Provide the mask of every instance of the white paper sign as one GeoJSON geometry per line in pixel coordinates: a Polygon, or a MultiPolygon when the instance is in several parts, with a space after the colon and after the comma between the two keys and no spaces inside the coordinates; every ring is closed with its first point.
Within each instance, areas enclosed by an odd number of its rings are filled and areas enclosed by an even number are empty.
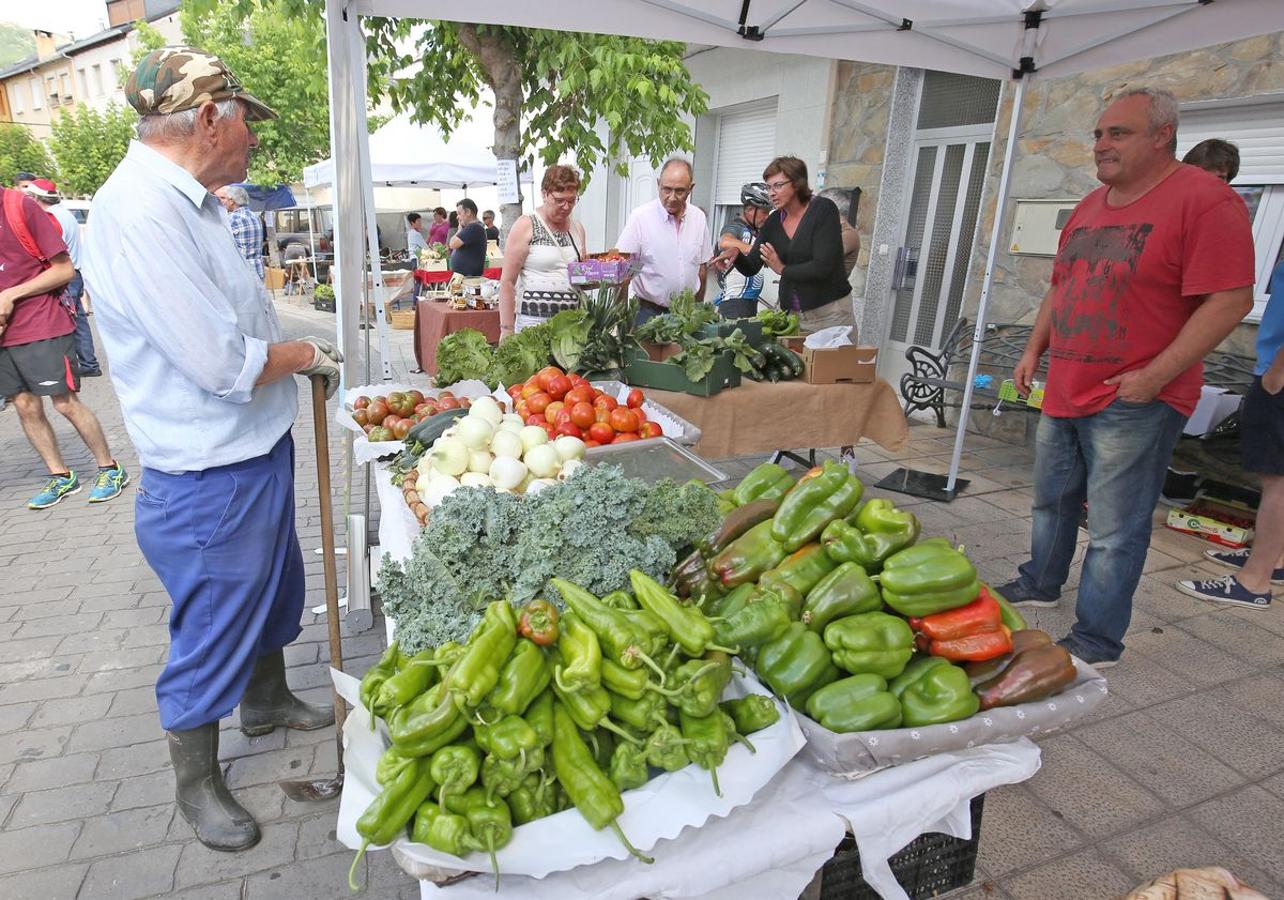
{"type": "Polygon", "coordinates": [[[498,203],[503,204],[520,203],[520,195],[518,179],[517,161],[513,159],[498,159],[497,164],[497,185],[498,203]]]}

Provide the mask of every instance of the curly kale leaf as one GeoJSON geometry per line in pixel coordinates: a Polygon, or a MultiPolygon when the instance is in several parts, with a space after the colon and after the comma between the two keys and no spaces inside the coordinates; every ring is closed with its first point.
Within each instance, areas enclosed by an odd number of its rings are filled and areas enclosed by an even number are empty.
{"type": "Polygon", "coordinates": [[[640,538],[659,537],[677,553],[689,547],[716,529],[721,521],[718,511],[716,494],[701,482],[679,483],[666,479],[654,484],[647,493],[642,509],[629,526],[630,533],[640,538]]]}

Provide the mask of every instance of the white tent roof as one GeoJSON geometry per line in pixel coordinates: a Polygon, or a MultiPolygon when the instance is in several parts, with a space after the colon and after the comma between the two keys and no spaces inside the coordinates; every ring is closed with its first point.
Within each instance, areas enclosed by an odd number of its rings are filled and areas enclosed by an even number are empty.
{"type": "Polygon", "coordinates": [[[343,5],[360,15],[452,20],[626,35],[926,68],[1007,79],[1014,70],[1035,70],[1045,77],[1056,77],[1136,59],[1168,54],[1284,29],[1283,0],[558,0],[554,3],[532,3],[528,0],[492,0],[478,4],[461,4],[452,0],[353,0],[343,5]]]}
{"type": "MultiPolygon", "coordinates": [[[[494,183],[496,179],[496,160],[485,137],[492,129],[470,120],[462,122],[447,142],[434,127],[417,125],[400,116],[388,121],[369,138],[372,183],[375,187],[414,186],[430,188],[460,188],[494,183]]],[[[335,160],[331,158],[304,169],[304,183],[309,189],[333,185],[335,160]]]]}

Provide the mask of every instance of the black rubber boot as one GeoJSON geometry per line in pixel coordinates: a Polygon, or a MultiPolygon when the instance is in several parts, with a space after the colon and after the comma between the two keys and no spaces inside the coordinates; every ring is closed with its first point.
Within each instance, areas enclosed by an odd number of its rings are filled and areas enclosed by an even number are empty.
{"type": "Polygon", "coordinates": [[[332,706],[309,704],[293,695],[286,682],[283,651],[279,650],[261,656],[257,661],[240,704],[241,731],[248,736],[268,735],[277,725],[307,731],[323,728],[335,723],[332,706]]]}
{"type": "Polygon", "coordinates": [[[260,831],[252,816],[233,797],[226,786],[218,760],[219,724],[215,722],[189,730],[167,732],[171,757],[176,779],[176,802],[181,815],[193,827],[199,841],[211,849],[221,851],[238,851],[248,849],[260,841],[260,831]]]}

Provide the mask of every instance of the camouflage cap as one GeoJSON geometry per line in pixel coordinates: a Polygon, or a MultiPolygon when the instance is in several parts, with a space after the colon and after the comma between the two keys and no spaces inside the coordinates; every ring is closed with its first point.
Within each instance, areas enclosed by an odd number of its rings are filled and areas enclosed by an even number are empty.
{"type": "Polygon", "coordinates": [[[277,113],[246,91],[239,80],[219,57],[200,49],[186,46],[167,46],[151,51],[138,63],[125,88],[127,100],[140,116],[169,114],[195,108],[207,101],[217,102],[234,98],[243,101],[245,121],[258,121],[277,118],[277,113]]]}

